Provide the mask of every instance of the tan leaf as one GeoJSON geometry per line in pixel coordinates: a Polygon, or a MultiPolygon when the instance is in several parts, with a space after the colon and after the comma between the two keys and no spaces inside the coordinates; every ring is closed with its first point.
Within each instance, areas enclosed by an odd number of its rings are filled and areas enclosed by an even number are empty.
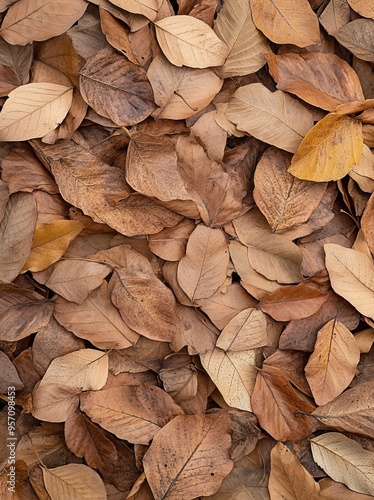
{"type": "Polygon", "coordinates": [[[260,306],[261,310],[269,315],[277,321],[285,321],[298,320],[310,316],[318,311],[324,302],[328,299],[328,295],[322,292],[316,288],[303,283],[295,286],[284,286],[267,295],[261,299],[260,306]]]}
{"type": "Polygon", "coordinates": [[[63,33],[75,23],[83,14],[87,7],[87,3],[82,0],[68,0],[64,5],[64,9],[61,8],[61,2],[58,0],[27,0],[20,3],[16,3],[9,8],[3,21],[0,31],[1,36],[9,43],[13,45],[26,45],[34,41],[42,41],[54,37],[63,33]]]}
{"type": "Polygon", "coordinates": [[[162,369],[158,372],[159,376],[162,381],[165,390],[174,400],[177,403],[190,400],[196,396],[198,387],[198,378],[196,368],[192,362],[192,358],[188,355],[180,355],[175,356],[171,356],[164,361],[162,369]]]}
{"type": "Polygon", "coordinates": [[[151,86],[143,69],[128,60],[109,46],[102,49],[88,60],[79,73],[80,91],[84,99],[97,113],[110,119],[119,126],[130,126],[142,121],[154,111],[153,95],[151,86]]]}
{"type": "Polygon", "coordinates": [[[229,53],[225,62],[222,67],[218,69],[219,75],[223,78],[251,74],[260,69],[266,63],[264,55],[270,51],[267,41],[260,31],[258,30],[253,22],[249,3],[245,0],[227,0],[219,12],[214,26],[214,30],[218,37],[224,41],[229,48],[229,53]]]}
{"type": "Polygon", "coordinates": [[[154,94],[154,100],[158,108],[153,112],[152,116],[160,120],[160,118],[177,120],[187,118],[204,109],[213,99],[222,87],[223,81],[212,69],[196,69],[183,66],[180,68],[170,63],[166,58],[157,56],[153,60],[150,65],[147,72],[147,76],[151,84],[154,94]]]}
{"type": "Polygon", "coordinates": [[[371,496],[359,493],[354,492],[343,484],[342,483],[333,481],[331,478],[328,477],[321,479],[318,483],[320,487],[320,500],[335,500],[338,498],[341,500],[371,500],[371,496]]]}
{"type": "Polygon", "coordinates": [[[42,468],[45,486],[52,500],[58,500],[62,498],[68,498],[71,500],[105,500],[107,497],[104,484],[99,474],[86,465],[72,463],[52,469],[42,468]]]}
{"type": "Polygon", "coordinates": [[[38,224],[35,229],[31,251],[22,270],[40,271],[44,269],[60,259],[73,239],[81,232],[83,226],[79,221],[65,220],[58,220],[50,224],[38,224]]]}
{"type": "Polygon", "coordinates": [[[186,200],[190,199],[177,165],[177,156],[173,142],[166,135],[159,137],[151,135],[139,133],[131,133],[131,140],[127,150],[126,165],[126,179],[132,188],[146,196],[155,197],[161,201],[186,200]]]}
{"type": "Polygon", "coordinates": [[[351,382],[356,372],[356,368],[360,358],[360,352],[354,337],[344,324],[331,319],[318,333],[314,350],[310,357],[305,369],[305,374],[313,394],[314,399],[318,405],[323,405],[331,401],[342,393],[342,392],[351,382]]]}
{"type": "Polygon", "coordinates": [[[4,352],[0,351],[0,362],[1,366],[0,381],[0,393],[3,394],[7,393],[9,386],[14,387],[14,390],[20,390],[25,386],[21,380],[15,367],[8,357],[4,352]]]}
{"type": "Polygon", "coordinates": [[[34,333],[47,324],[51,316],[53,309],[53,304],[48,300],[36,293],[11,284],[9,285],[0,285],[0,340],[12,341],[19,340],[34,333]]]}
{"type": "Polygon", "coordinates": [[[144,458],[144,470],[155,499],[167,498],[171,500],[176,500],[182,498],[186,500],[215,493],[223,480],[232,469],[232,462],[229,457],[228,451],[232,440],[229,435],[230,425],[227,414],[205,415],[201,413],[195,415],[181,416],[177,417],[168,424],[157,434],[144,458]]]}
{"type": "Polygon", "coordinates": [[[349,432],[374,438],[373,420],[374,418],[374,382],[371,380],[365,383],[362,383],[344,392],[332,401],[322,406],[320,406],[313,411],[314,416],[325,425],[343,432],[349,432]]]}
{"type": "Polygon", "coordinates": [[[312,405],[299,397],[291,385],[288,378],[281,369],[263,364],[263,368],[258,371],[256,382],[251,399],[253,410],[258,419],[260,425],[264,429],[272,436],[279,441],[284,441],[288,440],[295,441],[307,437],[311,431],[311,422],[308,417],[302,414],[298,414],[296,419],[296,412],[299,410],[308,413],[314,410],[312,405]]]}
{"type": "Polygon", "coordinates": [[[213,66],[220,66],[224,63],[228,53],[228,47],[214,32],[207,24],[200,20],[191,16],[179,15],[165,18],[155,23],[157,39],[164,54],[172,64],[179,67],[186,66],[196,68],[205,68],[213,66]]]}
{"type": "Polygon", "coordinates": [[[348,0],[348,4],[349,4],[351,8],[361,15],[361,16],[369,18],[374,18],[374,7],[370,2],[366,2],[363,0],[348,0]]]}
{"type": "Polygon", "coordinates": [[[362,330],[355,334],[355,339],[358,346],[360,350],[360,353],[369,353],[374,342],[374,328],[370,328],[368,329],[362,330]]]}
{"type": "Polygon", "coordinates": [[[317,52],[307,52],[309,53],[298,54],[268,55],[267,59],[269,66],[269,71],[277,83],[278,89],[295,94],[305,101],[313,105],[329,111],[334,111],[337,105],[346,102],[364,100],[360,82],[357,75],[350,65],[334,54],[317,52]]]}
{"type": "Polygon", "coordinates": [[[222,331],[216,342],[216,347],[226,351],[232,352],[245,351],[249,349],[254,349],[263,346],[267,344],[267,327],[266,316],[260,311],[254,308],[250,308],[248,309],[244,309],[232,318],[222,331]]]}
{"type": "Polygon", "coordinates": [[[230,406],[247,411],[252,411],[251,401],[251,397],[255,383],[257,371],[256,364],[258,356],[257,349],[251,349],[237,352],[231,351],[226,352],[216,346],[212,351],[200,354],[201,363],[211,379],[222,395],[226,403],[230,406]]]}
{"type": "Polygon", "coordinates": [[[0,223],[0,282],[5,283],[9,283],[13,281],[21,271],[30,252],[32,243],[37,214],[35,199],[31,194],[23,193],[14,193],[9,199],[5,207],[5,213],[0,223]]]}
{"type": "Polygon", "coordinates": [[[270,146],[262,156],[256,167],[254,178],[255,188],[253,192],[253,196],[257,206],[265,216],[273,232],[281,232],[298,226],[308,220],[312,213],[317,207],[321,201],[326,191],[327,185],[322,183],[313,183],[297,179],[286,171],[289,166],[292,158],[290,154],[270,146]]]}
{"type": "Polygon", "coordinates": [[[272,498],[283,498],[289,500],[298,500],[302,498],[308,498],[311,500],[316,500],[319,493],[319,486],[314,480],[311,474],[303,467],[289,448],[282,443],[278,442],[276,446],[272,449],[271,456],[271,465],[269,481],[269,491],[272,498]]]}
{"type": "Polygon", "coordinates": [[[156,18],[157,14],[162,2],[159,0],[110,0],[111,3],[130,13],[139,14],[147,18],[152,21],[156,18]]]}
{"type": "Polygon", "coordinates": [[[28,45],[24,47],[9,45],[4,39],[0,38],[0,96],[6,96],[11,91],[20,85],[28,83],[29,79],[29,72],[33,55],[33,49],[31,45],[28,45]]]}
{"type": "Polygon", "coordinates": [[[113,276],[110,284],[111,296],[114,305],[118,308],[122,318],[127,325],[138,333],[154,340],[167,341],[171,341],[178,326],[177,305],[173,294],[151,271],[142,269],[139,267],[134,269],[124,268],[117,271],[113,276]]]}
{"type": "Polygon", "coordinates": [[[91,419],[102,427],[120,438],[136,444],[148,444],[167,422],[183,412],[180,408],[166,392],[157,387],[144,384],[131,386],[120,386],[105,390],[82,393],[80,397],[82,410],[89,415],[91,419]]]}
{"type": "Polygon", "coordinates": [[[8,100],[5,103],[0,114],[0,141],[21,141],[43,136],[57,127],[65,117],[71,105],[73,93],[71,88],[50,83],[31,83],[26,85],[22,85],[10,92],[8,100]]]}
{"type": "Polygon", "coordinates": [[[104,352],[97,350],[87,348],[72,352],[56,358],[52,361],[39,385],[39,388],[52,384],[55,384],[79,389],[85,391],[93,390],[96,391],[102,388],[106,382],[108,374],[108,357],[104,352]]]}
{"type": "Polygon", "coordinates": [[[229,120],[233,122],[238,128],[263,141],[290,152],[295,153],[306,133],[313,127],[313,119],[309,111],[293,98],[281,91],[277,91],[273,93],[260,83],[253,83],[239,88],[233,95],[229,103],[226,114],[229,120]]]}
{"type": "Polygon", "coordinates": [[[54,315],[58,322],[74,333],[78,337],[89,340],[91,343],[100,349],[124,349],[136,343],[139,337],[137,333],[130,329],[122,319],[116,307],[112,304],[107,282],[105,280],[101,285],[90,293],[85,301],[78,305],[73,302],[68,302],[59,296],[55,302],[55,306],[54,315]]]}
{"type": "Polygon", "coordinates": [[[182,221],[172,228],[166,228],[158,233],[149,236],[149,248],[154,254],[163,259],[169,261],[179,261],[185,254],[187,242],[190,235],[195,228],[195,223],[189,219],[183,219],[182,221]]]}
{"type": "Polygon", "coordinates": [[[355,441],[337,432],[330,432],[311,439],[311,446],[313,457],[317,464],[324,469],[329,476],[336,481],[341,482],[348,486],[351,490],[372,495],[374,495],[374,454],[364,449],[355,441]]]}
{"type": "Polygon", "coordinates": [[[51,383],[35,389],[32,394],[32,398],[33,404],[32,413],[34,417],[42,421],[53,422],[65,422],[77,410],[79,403],[79,394],[82,390],[77,387],[70,387],[56,383],[56,384],[51,383]]]}
{"type": "Polygon", "coordinates": [[[324,247],[326,255],[326,266],[329,273],[332,288],[354,306],[360,312],[364,315],[374,319],[374,274],[372,262],[367,256],[360,252],[352,249],[345,248],[339,245],[331,244],[326,244],[324,247]]]}
{"type": "Polygon", "coordinates": [[[323,182],[341,179],[359,162],[363,146],[362,127],[361,123],[353,119],[348,116],[335,114],[329,114],[319,121],[306,135],[293,158],[288,172],[301,179],[309,180],[317,182],[323,182]]]}
{"type": "Polygon", "coordinates": [[[357,182],[362,191],[372,193],[374,190],[374,156],[370,149],[365,143],[364,143],[361,157],[359,161],[353,168],[349,173],[349,176],[357,182]]]}
{"type": "Polygon", "coordinates": [[[273,42],[280,44],[292,44],[301,47],[305,47],[319,42],[320,38],[319,30],[318,19],[307,0],[300,0],[296,8],[290,4],[288,0],[250,0],[253,19],[257,27],[273,42]]]}
{"type": "Polygon", "coordinates": [[[67,300],[81,304],[87,299],[89,293],[100,285],[105,277],[112,271],[108,266],[99,263],[79,260],[62,260],[57,262],[51,274],[46,282],[47,286],[67,300]]]}
{"type": "Polygon", "coordinates": [[[112,46],[123,54],[132,63],[138,65],[138,62],[134,54],[132,49],[131,44],[129,37],[129,30],[126,30],[122,23],[104,9],[100,9],[100,13],[101,27],[102,31],[105,35],[108,41],[112,46]]]}
{"type": "Polygon", "coordinates": [[[200,225],[192,232],[187,245],[186,256],[181,259],[178,266],[178,281],[180,286],[192,301],[210,296],[222,285],[226,278],[229,261],[228,243],[224,234],[221,229],[213,229],[200,225]]]}
{"type": "Polygon", "coordinates": [[[321,24],[330,35],[332,35],[342,27],[348,23],[350,19],[350,9],[347,0],[331,0],[322,13],[319,17],[319,20],[321,24]]]}
{"type": "Polygon", "coordinates": [[[338,40],[338,42],[352,52],[357,57],[365,61],[374,62],[374,38],[373,31],[374,21],[371,19],[355,19],[344,26],[332,35],[338,40]]]}

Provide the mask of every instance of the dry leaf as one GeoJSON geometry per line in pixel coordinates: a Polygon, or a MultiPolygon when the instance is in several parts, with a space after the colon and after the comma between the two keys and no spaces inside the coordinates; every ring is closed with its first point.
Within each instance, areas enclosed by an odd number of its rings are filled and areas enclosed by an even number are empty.
{"type": "Polygon", "coordinates": [[[179,67],[184,66],[195,68],[205,68],[213,66],[220,66],[224,63],[228,53],[228,49],[227,44],[220,40],[213,30],[204,22],[191,16],[180,15],[163,18],[155,23],[157,39],[162,50],[165,55],[172,64],[179,67]]]}
{"type": "Polygon", "coordinates": [[[52,469],[42,468],[45,486],[52,500],[58,500],[62,498],[68,498],[72,500],[105,500],[107,497],[104,484],[100,476],[93,470],[86,465],[71,463],[70,464],[52,469]]]}
{"type": "Polygon", "coordinates": [[[327,472],[330,477],[336,481],[345,483],[351,490],[372,495],[374,494],[374,454],[364,449],[355,441],[337,432],[330,432],[311,439],[311,445],[314,461],[327,472]]]}
{"type": "Polygon", "coordinates": [[[353,379],[360,356],[360,352],[354,337],[344,324],[334,320],[330,320],[318,333],[316,343],[313,351],[305,368],[305,374],[313,394],[314,399],[318,405],[324,405],[340,395],[353,379]]]}
{"type": "Polygon", "coordinates": [[[267,325],[266,316],[260,311],[254,308],[251,308],[243,310],[232,318],[222,331],[217,340],[216,347],[226,351],[232,352],[245,351],[249,349],[254,349],[266,345],[267,341],[267,325]]]}
{"type": "Polygon", "coordinates": [[[186,500],[215,493],[219,487],[223,479],[232,470],[232,464],[228,452],[231,442],[229,431],[230,426],[227,414],[205,415],[201,414],[177,417],[168,424],[157,434],[144,458],[144,467],[146,476],[155,499],[167,498],[173,500],[181,499],[181,495],[186,500]]]}
{"type": "Polygon", "coordinates": [[[133,0],[109,0],[112,4],[116,5],[122,9],[131,13],[139,14],[147,18],[152,21],[156,18],[159,9],[161,5],[161,0],[143,0],[139,1],[133,0]]]}
{"type": "Polygon", "coordinates": [[[192,301],[209,297],[222,285],[226,278],[229,260],[228,243],[224,234],[221,229],[213,229],[200,225],[192,232],[187,245],[186,256],[181,259],[178,266],[178,283],[192,301]]]}
{"type": "Polygon", "coordinates": [[[35,41],[42,41],[54,37],[63,33],[75,23],[83,14],[87,7],[87,3],[82,0],[68,0],[64,5],[65,9],[61,10],[61,3],[57,0],[27,0],[20,3],[17,2],[9,8],[1,26],[0,33],[3,38],[9,43],[13,45],[26,45],[35,41]]]}
{"type": "Polygon", "coordinates": [[[0,141],[21,141],[43,136],[53,130],[62,122],[69,110],[72,102],[73,92],[72,88],[51,83],[31,83],[18,87],[11,92],[0,113],[0,141]]]}
{"type": "Polygon", "coordinates": [[[41,421],[54,422],[65,422],[77,410],[79,403],[79,394],[82,390],[77,387],[70,387],[56,383],[51,383],[34,389],[32,396],[33,405],[32,412],[33,416],[41,421]]]}
{"type": "Polygon", "coordinates": [[[13,386],[15,390],[21,390],[24,386],[19,376],[15,367],[8,357],[4,352],[0,351],[1,374],[0,375],[0,393],[5,394],[8,390],[9,386],[13,386]]]}
{"type": "Polygon", "coordinates": [[[350,18],[350,9],[347,0],[331,0],[322,13],[319,18],[321,24],[330,35],[332,35],[349,22],[350,18]]]}
{"type": "Polygon", "coordinates": [[[99,391],[92,391],[81,394],[81,409],[103,428],[112,432],[120,438],[136,444],[148,444],[166,423],[183,412],[180,408],[167,393],[159,388],[145,384],[130,386],[121,386],[99,391]]]}
{"type": "Polygon", "coordinates": [[[361,15],[361,16],[369,18],[374,18],[374,7],[370,2],[368,3],[362,0],[348,0],[348,4],[349,4],[351,8],[361,15]]]}
{"type": "Polygon", "coordinates": [[[194,222],[189,219],[183,219],[182,221],[172,228],[166,228],[158,233],[149,236],[149,247],[152,252],[166,261],[179,261],[185,254],[187,242],[190,235],[195,228],[194,222]]]}
{"type": "Polygon", "coordinates": [[[31,44],[24,47],[8,45],[1,37],[0,42],[0,95],[5,96],[9,94],[9,92],[20,85],[28,83],[29,79],[29,73],[33,55],[33,49],[31,44]]]}
{"type": "Polygon", "coordinates": [[[253,18],[256,25],[271,41],[280,44],[292,44],[301,47],[305,47],[319,42],[320,38],[318,23],[318,19],[307,0],[300,0],[296,9],[290,7],[288,0],[250,0],[253,18]]]}
{"type": "Polygon", "coordinates": [[[293,158],[288,172],[301,179],[309,180],[317,182],[323,182],[341,179],[359,162],[363,146],[362,129],[361,123],[345,115],[329,114],[315,125],[306,135],[293,158]]]}
{"type": "Polygon", "coordinates": [[[233,95],[229,103],[226,113],[227,117],[241,130],[263,141],[290,152],[295,153],[306,133],[313,127],[313,121],[310,112],[294,99],[281,91],[271,92],[261,83],[253,83],[239,88],[233,95]]]}
{"type": "Polygon", "coordinates": [[[357,57],[365,61],[374,62],[374,38],[373,31],[374,21],[371,19],[355,19],[344,26],[332,35],[338,40],[338,42],[352,52],[357,57]]]}

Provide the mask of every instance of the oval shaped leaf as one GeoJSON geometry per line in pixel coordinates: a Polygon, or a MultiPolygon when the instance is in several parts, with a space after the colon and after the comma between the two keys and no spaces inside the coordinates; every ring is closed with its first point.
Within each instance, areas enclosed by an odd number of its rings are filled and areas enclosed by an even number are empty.
{"type": "Polygon", "coordinates": [[[130,13],[139,14],[147,18],[152,21],[156,18],[159,9],[162,2],[159,0],[110,0],[110,4],[111,3],[130,13]]]}
{"type": "Polygon", "coordinates": [[[266,317],[261,311],[254,308],[249,308],[243,310],[234,316],[224,328],[217,340],[216,346],[222,350],[231,352],[252,349],[266,345],[267,341],[267,326],[266,317]]]}

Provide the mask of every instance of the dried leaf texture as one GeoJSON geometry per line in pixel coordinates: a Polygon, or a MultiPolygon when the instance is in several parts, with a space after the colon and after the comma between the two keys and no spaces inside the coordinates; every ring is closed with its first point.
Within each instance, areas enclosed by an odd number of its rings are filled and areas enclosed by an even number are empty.
{"type": "Polygon", "coordinates": [[[202,495],[206,496],[214,493],[218,490],[223,478],[232,470],[232,462],[228,453],[231,443],[229,432],[230,424],[227,414],[205,415],[200,413],[195,415],[177,417],[168,424],[157,434],[144,458],[144,465],[145,473],[155,499],[165,499],[176,500],[182,497],[188,500],[202,495]]]}
{"type": "Polygon", "coordinates": [[[200,20],[191,16],[180,15],[165,18],[155,23],[157,39],[162,50],[165,55],[172,64],[179,67],[184,66],[195,68],[205,68],[213,66],[220,66],[224,63],[228,53],[228,47],[215,33],[207,24],[200,20]]]}
{"type": "Polygon", "coordinates": [[[373,31],[374,21],[371,19],[356,19],[343,26],[335,33],[333,35],[338,41],[342,45],[352,52],[355,56],[364,61],[374,62],[374,49],[373,51],[374,39],[373,31]]]}
{"type": "Polygon", "coordinates": [[[234,352],[243,351],[250,349],[254,349],[267,344],[267,325],[266,316],[260,311],[253,308],[243,310],[232,318],[222,331],[216,343],[216,347],[226,351],[234,352]]]}
{"type": "Polygon", "coordinates": [[[226,60],[223,65],[218,71],[220,76],[224,78],[249,74],[253,73],[261,68],[265,63],[265,56],[270,50],[269,46],[266,39],[253,23],[250,6],[248,0],[228,0],[224,4],[219,13],[215,22],[214,30],[218,37],[224,41],[230,49],[226,60]]]}
{"type": "Polygon", "coordinates": [[[13,45],[26,45],[34,41],[41,41],[54,37],[63,33],[75,23],[83,14],[87,7],[87,3],[83,0],[68,0],[68,2],[63,2],[60,0],[27,0],[19,3],[17,2],[9,8],[1,26],[0,35],[9,43],[13,45]]]}
{"type": "Polygon", "coordinates": [[[153,21],[156,17],[161,4],[160,0],[144,0],[140,1],[132,0],[110,0],[112,4],[116,5],[122,9],[135,14],[139,14],[153,21]]]}
{"type": "Polygon", "coordinates": [[[353,379],[360,356],[360,352],[354,337],[344,324],[334,320],[330,320],[318,333],[314,350],[305,368],[305,373],[313,394],[314,399],[318,405],[324,405],[340,395],[353,379]]]}
{"type": "Polygon", "coordinates": [[[229,261],[228,243],[224,234],[221,229],[212,229],[199,224],[190,237],[187,245],[186,256],[181,259],[178,266],[178,283],[192,301],[209,297],[222,285],[226,278],[229,261]]]}
{"type": "Polygon", "coordinates": [[[294,4],[288,0],[250,0],[253,18],[256,25],[270,40],[278,44],[292,44],[301,47],[305,47],[319,42],[320,38],[318,22],[318,19],[307,0],[301,0],[298,4],[296,9],[294,4]]]}
{"type": "Polygon", "coordinates": [[[312,115],[297,101],[281,91],[271,93],[262,83],[253,83],[239,88],[233,95],[229,103],[226,113],[228,119],[236,125],[238,129],[246,132],[267,143],[293,153],[297,150],[302,140],[313,125],[312,115]]]}
{"type": "Polygon", "coordinates": [[[28,45],[24,47],[10,45],[0,38],[0,63],[1,67],[0,74],[0,95],[4,96],[9,94],[9,92],[20,85],[28,83],[30,67],[32,62],[33,53],[33,49],[31,45],[28,45]]]}
{"type": "Polygon", "coordinates": [[[0,113],[0,140],[5,141],[21,141],[41,137],[47,134],[53,130],[63,121],[69,110],[72,102],[73,94],[73,89],[62,85],[50,83],[30,83],[16,88],[9,94],[9,98],[4,105],[0,113]]]}
{"type": "Polygon", "coordinates": [[[349,0],[348,3],[352,9],[356,11],[359,14],[364,17],[370,18],[374,18],[374,6],[370,3],[368,3],[362,0],[349,0]]]}
{"type": "Polygon", "coordinates": [[[265,216],[273,232],[281,232],[298,226],[307,221],[322,199],[326,191],[327,185],[323,183],[318,184],[297,179],[286,171],[290,165],[292,157],[289,153],[270,147],[263,155],[258,163],[255,171],[254,180],[255,188],[253,192],[254,199],[257,205],[265,216]]]}

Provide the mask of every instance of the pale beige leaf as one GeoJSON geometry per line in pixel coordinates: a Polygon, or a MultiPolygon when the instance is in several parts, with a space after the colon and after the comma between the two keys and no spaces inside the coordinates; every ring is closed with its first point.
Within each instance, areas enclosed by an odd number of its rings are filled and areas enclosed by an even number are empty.
{"type": "Polygon", "coordinates": [[[364,143],[361,156],[359,161],[353,168],[349,173],[349,176],[356,181],[362,191],[370,193],[374,192],[374,156],[369,147],[364,143]]]}
{"type": "Polygon", "coordinates": [[[196,396],[198,388],[198,373],[190,355],[178,355],[176,356],[171,356],[164,360],[162,368],[158,373],[159,376],[162,381],[165,391],[172,396],[175,402],[178,403],[190,400],[196,396]]]}
{"type": "Polygon", "coordinates": [[[81,232],[83,226],[79,221],[71,220],[57,220],[49,224],[37,224],[34,234],[31,251],[22,270],[40,271],[46,268],[61,258],[72,240],[81,232]]]}
{"type": "Polygon", "coordinates": [[[346,437],[342,434],[334,432],[330,432],[311,439],[311,446],[313,457],[317,464],[324,469],[329,476],[336,481],[341,482],[348,486],[351,490],[371,495],[374,495],[374,453],[364,449],[355,441],[346,437]]]}
{"type": "Polygon", "coordinates": [[[234,123],[238,128],[263,141],[290,152],[294,153],[304,137],[313,125],[313,119],[311,113],[297,101],[282,91],[277,91],[273,93],[260,83],[253,83],[239,88],[233,95],[229,103],[226,113],[228,119],[234,123]]]}
{"type": "Polygon", "coordinates": [[[121,317],[117,308],[112,304],[107,282],[105,280],[101,285],[90,293],[85,301],[79,305],[73,302],[68,302],[59,296],[55,302],[54,316],[61,325],[73,332],[76,336],[87,340],[100,349],[124,349],[136,343],[139,337],[139,335],[128,327],[121,317]]]}
{"type": "Polygon", "coordinates": [[[113,4],[128,12],[144,16],[150,20],[153,21],[156,17],[162,3],[162,0],[108,0],[113,4]]]}
{"type": "Polygon", "coordinates": [[[374,328],[367,328],[369,329],[362,330],[355,334],[355,339],[358,346],[360,350],[360,353],[369,353],[374,342],[374,328]]]}
{"type": "Polygon", "coordinates": [[[148,69],[147,76],[153,89],[155,102],[158,107],[151,116],[160,119],[160,118],[177,120],[187,118],[204,109],[213,99],[222,87],[223,81],[212,69],[196,69],[183,66],[179,68],[170,63],[166,58],[157,56],[153,60],[148,69]]]}
{"type": "Polygon", "coordinates": [[[332,288],[349,302],[360,312],[364,315],[374,319],[374,272],[372,262],[369,258],[361,252],[334,244],[325,244],[324,248],[326,255],[326,266],[329,273],[332,288]]]}
{"type": "Polygon", "coordinates": [[[33,235],[36,222],[37,213],[35,199],[31,194],[25,193],[15,193],[9,199],[5,207],[5,213],[0,223],[0,282],[5,283],[11,283],[18,275],[22,269],[31,249],[33,235]]]}
{"type": "Polygon", "coordinates": [[[105,277],[112,271],[107,265],[96,262],[69,259],[59,261],[54,267],[52,273],[46,282],[47,286],[67,300],[81,304],[87,299],[89,293],[100,285],[105,277]]]}
{"type": "Polygon", "coordinates": [[[97,350],[87,348],[76,351],[54,359],[51,363],[40,383],[39,388],[47,385],[54,384],[78,388],[84,391],[95,390],[99,390],[105,385],[108,374],[108,357],[104,352],[97,350]]]}
{"type": "Polygon", "coordinates": [[[312,500],[316,500],[319,492],[319,486],[314,480],[312,476],[301,464],[289,448],[280,442],[271,450],[271,465],[269,481],[269,491],[272,499],[299,500],[303,498],[312,500]]]}
{"type": "Polygon", "coordinates": [[[34,41],[42,41],[54,37],[63,33],[75,23],[83,14],[87,7],[87,3],[82,0],[69,0],[65,1],[57,0],[26,0],[21,2],[17,2],[9,8],[1,26],[0,35],[9,43],[13,45],[26,45],[34,41]]]}
{"type": "Polygon", "coordinates": [[[144,458],[144,470],[155,499],[188,500],[216,493],[224,477],[228,475],[232,468],[233,464],[228,452],[231,444],[229,419],[226,413],[209,415],[199,414],[177,417],[169,423],[157,434],[144,458]]]}
{"type": "Polygon", "coordinates": [[[73,94],[73,89],[62,85],[48,83],[31,83],[17,87],[11,92],[0,113],[0,141],[21,141],[41,137],[45,135],[54,129],[63,121],[69,110],[72,102],[73,94]]]}
{"type": "Polygon", "coordinates": [[[254,178],[255,188],[253,192],[253,196],[257,206],[265,216],[273,232],[281,232],[298,226],[308,220],[312,213],[317,207],[321,201],[326,191],[327,184],[323,183],[313,183],[297,179],[286,171],[290,165],[292,156],[290,154],[270,146],[262,156],[256,167],[254,178]]]}
{"type": "Polygon", "coordinates": [[[0,393],[3,394],[7,393],[10,385],[17,390],[23,389],[24,385],[19,376],[15,366],[14,365],[3,351],[0,351],[0,362],[1,366],[0,381],[0,393]]]}
{"type": "Polygon", "coordinates": [[[322,13],[319,17],[319,20],[321,24],[330,35],[332,35],[342,27],[348,23],[350,19],[350,9],[347,0],[331,0],[322,13]]]}
{"type": "Polygon", "coordinates": [[[216,342],[216,347],[229,352],[245,351],[263,346],[267,344],[267,324],[266,317],[261,311],[254,308],[249,308],[243,310],[232,318],[222,331],[216,342]]]}
{"type": "Polygon", "coordinates": [[[51,500],[59,500],[63,499],[76,500],[106,500],[107,496],[104,484],[98,473],[88,466],[81,464],[70,463],[70,464],[51,469],[43,468],[43,476],[46,489],[50,496],[51,500]]]}
{"type": "Polygon", "coordinates": [[[155,23],[157,39],[164,54],[172,64],[179,67],[186,66],[196,68],[205,68],[213,66],[220,66],[224,63],[228,53],[228,47],[214,32],[206,23],[192,16],[179,15],[165,18],[155,23]]]}
{"type": "Polygon", "coordinates": [[[187,245],[186,256],[179,262],[177,275],[179,284],[184,291],[193,302],[196,299],[206,298],[211,296],[222,285],[226,278],[229,261],[228,243],[224,234],[221,229],[212,229],[199,224],[190,237],[187,245]]]}
{"type": "Polygon", "coordinates": [[[229,48],[229,53],[225,62],[218,72],[222,78],[251,74],[260,69],[266,63],[264,55],[270,51],[270,49],[266,39],[253,23],[249,2],[246,0],[228,0],[224,2],[215,22],[214,30],[218,36],[226,43],[229,48]]]}
{"type": "Polygon", "coordinates": [[[99,391],[81,393],[81,408],[91,419],[102,427],[120,438],[135,444],[142,444],[147,445],[150,441],[168,421],[183,413],[180,408],[166,392],[157,387],[145,384],[138,385],[123,385],[99,391]]]}
{"type": "Polygon", "coordinates": [[[56,384],[48,384],[33,390],[32,397],[33,404],[32,413],[34,417],[42,421],[53,422],[64,422],[77,410],[79,403],[79,394],[82,390],[77,387],[69,387],[56,384]]]}
{"type": "Polygon", "coordinates": [[[305,368],[305,374],[315,400],[318,405],[323,405],[331,401],[342,393],[343,390],[349,385],[356,373],[356,368],[360,358],[360,352],[354,337],[344,324],[338,321],[330,320],[318,333],[314,349],[305,368]]]}
{"type": "Polygon", "coordinates": [[[244,351],[234,352],[228,351],[226,352],[219,348],[215,347],[213,351],[205,353],[200,355],[201,362],[204,368],[222,395],[226,403],[230,406],[247,411],[252,411],[251,401],[251,397],[255,383],[257,372],[256,364],[257,354],[257,349],[251,349],[244,351]]]}
{"type": "Polygon", "coordinates": [[[280,44],[292,44],[301,47],[305,47],[319,42],[320,38],[318,19],[307,0],[299,0],[296,6],[292,0],[250,0],[253,19],[257,27],[273,42],[280,44]]]}
{"type": "Polygon", "coordinates": [[[331,402],[317,408],[313,412],[313,416],[326,425],[344,432],[348,432],[374,438],[374,428],[373,424],[374,418],[374,382],[371,380],[367,382],[359,384],[345,392],[331,402]]]}

